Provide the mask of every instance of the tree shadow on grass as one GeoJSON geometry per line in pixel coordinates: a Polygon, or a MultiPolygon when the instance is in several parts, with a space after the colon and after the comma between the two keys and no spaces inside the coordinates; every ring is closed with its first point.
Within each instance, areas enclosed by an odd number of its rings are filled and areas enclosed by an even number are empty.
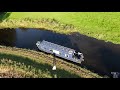
{"type": "Polygon", "coordinates": [[[52,66],[48,64],[43,64],[36,62],[31,59],[23,57],[17,56],[18,55],[5,54],[1,54],[0,52],[0,59],[8,59],[18,62],[16,63],[20,63],[23,64],[24,62],[24,65],[28,66],[26,67],[31,66],[33,67],[37,70],[41,70],[43,72],[48,72],[49,71],[51,76],[53,77],[51,78],[54,78],[56,74],[57,78],[79,78],[81,77],[75,74],[73,74],[69,72],[62,69],[57,68],[57,70],[55,71],[50,70],[52,69],[52,66]]]}
{"type": "Polygon", "coordinates": [[[10,16],[11,12],[1,12],[0,15],[0,22],[1,22],[6,19],[10,16]]]}

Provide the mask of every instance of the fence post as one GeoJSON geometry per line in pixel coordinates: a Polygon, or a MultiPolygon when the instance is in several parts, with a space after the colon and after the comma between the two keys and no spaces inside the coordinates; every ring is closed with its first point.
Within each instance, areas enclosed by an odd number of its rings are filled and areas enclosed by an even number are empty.
{"type": "Polygon", "coordinates": [[[52,70],[56,70],[56,64],[55,53],[53,53],[53,66],[52,70]]]}

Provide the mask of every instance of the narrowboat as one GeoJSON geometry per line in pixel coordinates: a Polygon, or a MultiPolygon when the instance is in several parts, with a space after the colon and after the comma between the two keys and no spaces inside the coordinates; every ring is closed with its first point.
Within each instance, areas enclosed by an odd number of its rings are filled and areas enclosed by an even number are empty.
{"type": "Polygon", "coordinates": [[[37,41],[37,43],[36,44],[38,49],[44,52],[51,53],[49,54],[54,54],[56,56],[63,58],[67,60],[69,60],[76,63],[82,63],[80,62],[84,61],[84,57],[82,53],[81,52],[77,52],[73,49],[69,48],[56,44],[43,40],[44,41],[37,41]]]}

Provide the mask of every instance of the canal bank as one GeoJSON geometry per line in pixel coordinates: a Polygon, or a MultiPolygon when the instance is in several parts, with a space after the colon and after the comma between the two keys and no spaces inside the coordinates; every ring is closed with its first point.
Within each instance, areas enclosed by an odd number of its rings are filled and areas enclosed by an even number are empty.
{"type": "MultiPolygon", "coordinates": [[[[52,63],[53,57],[51,55],[47,55],[41,52],[38,52],[33,50],[23,49],[19,48],[11,47],[0,46],[0,70],[1,74],[5,75],[9,75],[5,77],[19,77],[25,78],[23,77],[40,78],[54,78],[54,74],[56,74],[57,78],[102,78],[102,77],[84,68],[78,67],[78,66],[71,63],[70,63],[58,58],[56,58],[57,60],[57,69],[56,71],[52,71],[52,63]],[[11,72],[12,74],[14,76],[11,76],[11,72]]],[[[6,76],[2,76],[4,77],[6,76]]]]}
{"type": "Polygon", "coordinates": [[[119,71],[120,70],[119,63],[120,63],[119,61],[120,45],[115,44],[108,42],[110,43],[105,42],[101,40],[96,40],[98,39],[93,38],[77,33],[78,32],[74,33],[68,34],[70,35],[56,33],[49,30],[38,29],[30,28],[22,29],[24,28],[19,28],[15,29],[1,29],[0,32],[0,44],[2,45],[14,47],[23,48],[34,50],[37,50],[36,43],[38,41],[46,40],[47,41],[58,44],[63,46],[68,47],[83,53],[84,57],[84,62],[81,63],[81,65],[77,65],[84,68],[86,68],[95,72],[103,75],[111,75],[111,72],[119,71]]]}

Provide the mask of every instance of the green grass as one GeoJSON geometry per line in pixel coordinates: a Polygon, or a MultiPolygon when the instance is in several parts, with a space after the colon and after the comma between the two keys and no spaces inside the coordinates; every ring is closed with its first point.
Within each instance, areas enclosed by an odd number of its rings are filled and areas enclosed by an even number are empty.
{"type": "Polygon", "coordinates": [[[0,23],[0,27],[2,28],[9,27],[31,27],[42,28],[51,29],[57,32],[62,33],[79,32],[86,35],[93,37],[95,37],[95,38],[120,44],[120,13],[118,12],[12,12],[8,18],[7,19],[13,20],[13,24],[12,25],[7,24],[7,21],[3,23],[0,23]],[[40,20],[44,18],[48,19],[48,18],[53,20],[53,19],[60,23],[64,28],[59,28],[59,25],[58,25],[55,27],[56,24],[45,23],[44,25],[40,25],[42,24],[37,22],[38,21],[40,20]],[[74,30],[73,28],[69,30],[69,27],[67,31],[65,27],[67,23],[67,25],[69,24],[75,26],[76,29],[74,30]],[[26,18],[29,19],[30,22],[24,22],[26,18]],[[34,22],[32,23],[35,19],[36,21],[36,23],[34,22]],[[14,20],[16,20],[15,24],[14,21],[14,20]]]}
{"type": "Polygon", "coordinates": [[[103,76],[100,76],[90,71],[73,64],[67,62],[61,59],[56,58],[57,62],[57,69],[56,71],[52,71],[52,61],[53,57],[51,55],[47,55],[43,53],[31,50],[14,48],[8,47],[0,46],[0,77],[8,77],[27,78],[100,78],[103,76]]]}

